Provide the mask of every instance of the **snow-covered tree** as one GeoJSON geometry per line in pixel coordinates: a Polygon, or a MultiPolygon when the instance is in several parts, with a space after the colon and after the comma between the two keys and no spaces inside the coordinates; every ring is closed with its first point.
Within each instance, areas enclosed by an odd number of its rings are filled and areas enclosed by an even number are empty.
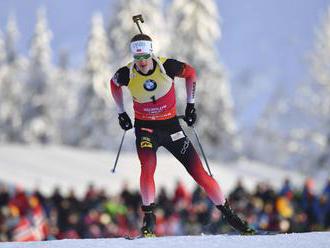
{"type": "Polygon", "coordinates": [[[58,67],[54,68],[54,74],[52,77],[51,86],[47,92],[51,91],[48,95],[48,101],[47,106],[52,125],[53,125],[53,133],[52,142],[59,143],[68,144],[70,143],[72,130],[76,129],[75,128],[75,122],[71,119],[74,114],[78,103],[77,97],[77,93],[79,84],[83,79],[78,71],[68,68],[68,58],[69,56],[66,50],[61,50],[58,67]]]}
{"type": "Polygon", "coordinates": [[[254,140],[254,144],[249,152],[250,156],[268,163],[274,163],[280,166],[287,168],[297,169],[313,173],[318,166],[330,166],[330,145],[329,141],[330,133],[329,126],[330,120],[329,116],[330,112],[330,75],[329,71],[330,67],[330,8],[328,8],[321,24],[316,31],[315,46],[313,51],[310,55],[310,64],[312,80],[307,79],[300,83],[297,88],[292,94],[281,92],[280,87],[271,98],[254,131],[249,138],[254,140]]]}
{"type": "Polygon", "coordinates": [[[311,55],[311,67],[312,77],[314,78],[315,82],[321,89],[320,91],[324,93],[321,97],[322,101],[320,105],[321,109],[319,109],[325,116],[329,116],[330,112],[330,6],[326,12],[324,16],[321,24],[318,28],[316,32],[315,45],[313,53],[311,55]]]}
{"type": "Polygon", "coordinates": [[[6,127],[5,127],[7,120],[6,122],[7,116],[6,111],[3,106],[7,103],[6,102],[4,98],[4,87],[5,85],[3,79],[4,81],[4,76],[6,73],[7,68],[6,63],[6,59],[5,44],[3,38],[2,32],[0,30],[0,133],[1,131],[0,137],[0,141],[2,141],[6,139],[6,127]]]}
{"type": "Polygon", "coordinates": [[[52,54],[50,44],[52,38],[52,34],[48,27],[46,15],[46,11],[43,7],[37,10],[37,20],[34,33],[31,44],[30,50],[30,54],[31,66],[35,68],[40,67],[44,70],[51,68],[51,58],[52,54]]]}
{"type": "Polygon", "coordinates": [[[84,83],[80,89],[79,96],[78,95],[79,103],[74,120],[78,120],[76,126],[74,139],[72,140],[72,144],[88,147],[105,147],[110,143],[110,139],[109,135],[111,130],[110,120],[111,112],[108,105],[109,101],[105,96],[108,91],[107,86],[109,82],[110,75],[109,66],[109,51],[106,33],[104,28],[102,15],[100,13],[96,13],[92,18],[91,29],[89,36],[87,45],[85,69],[83,73],[84,77],[84,83]]]}
{"type": "Polygon", "coordinates": [[[330,90],[330,60],[329,56],[330,52],[330,8],[329,6],[323,18],[321,25],[318,28],[316,32],[315,46],[314,51],[311,57],[311,64],[312,74],[315,78],[316,82],[323,86],[329,90],[330,90]]]}
{"type": "Polygon", "coordinates": [[[46,18],[46,12],[44,8],[39,8],[37,15],[37,20],[33,37],[32,38],[29,54],[29,68],[28,77],[24,92],[24,111],[23,115],[24,133],[24,139],[29,142],[41,142],[43,143],[48,142],[52,135],[53,129],[48,107],[49,101],[49,94],[51,93],[51,89],[49,88],[52,76],[51,53],[50,43],[52,35],[50,30],[49,30],[46,18]]]}
{"type": "MultiPolygon", "coordinates": [[[[0,31],[0,86],[2,81],[2,80],[5,70],[6,61],[5,44],[3,38],[3,36],[1,30],[0,31]]],[[[0,105],[1,103],[1,98],[0,100],[0,105]]]]}
{"type": "MultiPolygon", "coordinates": [[[[196,104],[199,114],[200,120],[197,126],[204,138],[208,140],[210,144],[225,152],[238,149],[239,145],[236,135],[236,125],[233,116],[233,109],[229,85],[225,71],[219,60],[216,46],[221,36],[220,17],[215,1],[211,0],[200,1],[196,0],[177,0],[172,2],[169,13],[168,20],[171,20],[172,32],[172,44],[176,45],[171,47],[174,57],[182,60],[192,65],[196,68],[198,77],[196,104]]],[[[181,104],[184,100],[184,95],[183,86],[177,86],[177,90],[181,104]]],[[[183,105],[178,107],[184,109],[183,105]]]]}
{"type": "Polygon", "coordinates": [[[5,43],[4,41],[2,32],[0,30],[0,70],[1,68],[6,62],[6,56],[5,43]]]}
{"type": "Polygon", "coordinates": [[[155,54],[166,55],[169,40],[168,33],[168,27],[166,24],[162,10],[162,1],[158,0],[118,0],[114,5],[112,15],[110,19],[108,30],[108,34],[110,47],[114,55],[111,59],[111,64],[116,68],[124,65],[133,59],[132,58],[129,49],[129,44],[130,40],[134,35],[139,33],[139,31],[132,19],[133,15],[142,14],[144,22],[141,26],[143,32],[151,36],[153,43],[155,54]]]}
{"type": "Polygon", "coordinates": [[[86,72],[91,78],[89,79],[93,85],[94,89],[101,97],[105,97],[107,92],[110,74],[109,67],[109,58],[110,54],[107,36],[104,27],[103,18],[101,13],[95,13],[92,18],[92,24],[87,46],[87,51],[86,72]]]}
{"type": "Polygon", "coordinates": [[[8,20],[7,28],[4,35],[4,40],[0,37],[0,52],[1,56],[0,69],[0,141],[15,142],[21,141],[22,107],[22,92],[24,92],[22,87],[24,78],[24,74],[26,65],[26,61],[16,52],[16,43],[18,35],[19,34],[13,14],[8,20]]]}
{"type": "Polygon", "coordinates": [[[8,20],[5,37],[5,38],[6,58],[8,63],[12,63],[16,61],[18,57],[18,55],[16,47],[17,40],[19,36],[19,33],[16,22],[16,19],[14,15],[10,15],[8,20]]]}
{"type": "Polygon", "coordinates": [[[168,18],[171,22],[172,28],[172,45],[174,41],[175,46],[171,46],[171,53],[180,59],[184,59],[190,61],[194,64],[199,74],[207,71],[210,64],[218,59],[216,48],[216,43],[221,37],[220,16],[215,1],[211,0],[200,1],[196,0],[178,0],[172,2],[170,9],[168,18]]]}
{"type": "Polygon", "coordinates": [[[322,126],[320,127],[325,134],[326,144],[320,157],[319,161],[322,167],[326,165],[330,168],[330,111],[330,5],[326,11],[324,15],[320,25],[316,31],[315,46],[313,51],[311,55],[311,70],[312,76],[315,82],[312,88],[315,97],[316,92],[317,105],[313,108],[321,114],[321,118],[322,126]]]}
{"type": "Polygon", "coordinates": [[[197,87],[197,106],[200,119],[197,125],[202,132],[205,138],[209,141],[210,145],[220,149],[215,151],[217,155],[220,155],[224,158],[229,158],[234,155],[236,156],[240,149],[241,145],[237,135],[237,127],[233,117],[233,103],[230,96],[230,91],[224,71],[220,64],[210,69],[209,73],[202,75],[199,80],[200,86],[198,87],[203,88],[205,83],[206,90],[201,90],[199,95],[197,87]]]}
{"type": "Polygon", "coordinates": [[[0,89],[0,141],[14,142],[18,142],[22,141],[21,135],[22,117],[22,92],[24,92],[22,87],[23,83],[23,74],[22,67],[13,65],[4,66],[1,70],[0,89]]]}

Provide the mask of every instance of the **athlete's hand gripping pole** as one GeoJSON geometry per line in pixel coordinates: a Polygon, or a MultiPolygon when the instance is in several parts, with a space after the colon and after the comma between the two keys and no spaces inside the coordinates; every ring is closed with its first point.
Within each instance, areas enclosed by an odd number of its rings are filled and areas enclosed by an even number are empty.
{"type": "Polygon", "coordinates": [[[122,147],[126,132],[128,131],[126,130],[124,130],[124,133],[123,133],[121,141],[117,154],[114,166],[112,170],[113,173],[115,173],[115,171],[119,157],[122,147]]]}
{"type": "MultiPolygon", "coordinates": [[[[194,125],[190,125],[190,126],[193,130],[198,144],[202,154],[208,170],[210,176],[213,177],[213,175],[211,171],[209,166],[208,161],[204,152],[204,150],[200,141],[199,137],[195,128],[194,125]]],[[[179,115],[181,116],[176,116],[180,119],[182,119],[186,121],[185,119],[186,119],[185,115],[179,115]]]]}

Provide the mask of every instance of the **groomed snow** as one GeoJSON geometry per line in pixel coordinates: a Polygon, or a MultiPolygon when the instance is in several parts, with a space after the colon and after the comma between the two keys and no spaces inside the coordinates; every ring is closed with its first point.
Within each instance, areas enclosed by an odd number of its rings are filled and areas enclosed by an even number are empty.
{"type": "Polygon", "coordinates": [[[206,236],[186,236],[164,237],[148,239],[128,240],[123,238],[103,239],[68,240],[45,241],[41,242],[11,243],[0,243],[0,248],[70,248],[68,247],[77,248],[144,248],[168,248],[172,247],[179,248],[232,248],[303,248],[309,248],[313,247],[318,248],[328,248],[330,245],[330,232],[316,232],[314,233],[286,234],[267,236],[230,236],[226,235],[206,236]]]}

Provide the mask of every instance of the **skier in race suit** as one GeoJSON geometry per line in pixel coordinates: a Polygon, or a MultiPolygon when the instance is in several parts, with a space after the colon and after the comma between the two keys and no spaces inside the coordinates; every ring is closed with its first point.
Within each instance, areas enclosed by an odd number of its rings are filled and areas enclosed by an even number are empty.
{"type": "Polygon", "coordinates": [[[163,146],[179,160],[193,178],[206,192],[208,196],[221,212],[230,225],[241,233],[248,234],[253,234],[254,230],[249,227],[246,221],[241,220],[230,207],[219,185],[204,169],[200,158],[193,145],[180,126],[176,111],[176,102],[174,82],[175,77],[184,78],[186,82],[187,102],[184,119],[189,127],[196,122],[196,112],[194,107],[196,83],[196,73],[193,67],[186,63],[173,59],[155,56],[152,51],[152,40],[148,35],[138,34],[131,39],[130,47],[134,60],[126,66],[122,67],[115,73],[110,82],[112,95],[117,107],[119,123],[122,129],[127,130],[133,128],[132,121],[124,109],[122,87],[126,86],[129,90],[133,99],[133,106],[135,117],[134,125],[136,138],[136,148],[141,165],[140,186],[142,201],[142,209],[144,213],[143,226],[141,230],[143,236],[153,236],[156,218],[153,212],[155,205],[155,188],[154,175],[157,161],[156,154],[158,147],[163,146]]]}

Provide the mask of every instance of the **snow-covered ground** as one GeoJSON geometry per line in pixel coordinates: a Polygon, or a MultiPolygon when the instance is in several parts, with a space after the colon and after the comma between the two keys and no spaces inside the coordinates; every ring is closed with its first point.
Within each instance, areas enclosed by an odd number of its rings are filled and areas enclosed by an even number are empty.
{"type": "Polygon", "coordinates": [[[330,245],[330,232],[316,232],[314,233],[292,234],[286,234],[271,236],[229,236],[225,235],[207,236],[188,236],[164,237],[148,239],[128,240],[123,238],[107,239],[66,240],[22,243],[0,243],[0,248],[66,248],[70,247],[79,248],[110,248],[137,248],[141,247],[148,248],[167,248],[171,247],[180,248],[199,248],[203,247],[208,248],[261,248],[308,248],[312,247],[319,248],[328,248],[330,245]]]}
{"type": "MultiPolygon", "coordinates": [[[[140,168],[138,159],[136,153],[121,153],[117,167],[116,174],[111,172],[114,162],[116,154],[104,151],[95,151],[56,146],[43,146],[0,145],[0,181],[23,187],[32,190],[38,187],[43,193],[48,194],[52,192],[55,186],[59,186],[64,193],[73,187],[78,195],[82,195],[91,181],[98,187],[104,187],[109,193],[114,194],[118,193],[122,189],[123,184],[127,184],[130,189],[138,189],[140,168]]],[[[256,183],[263,182],[268,182],[277,187],[281,186],[285,177],[289,177],[296,186],[301,186],[306,176],[273,168],[266,165],[245,160],[241,160],[237,162],[229,164],[224,164],[212,161],[209,161],[212,172],[224,191],[227,192],[233,188],[239,178],[243,181],[244,185],[248,188],[253,189],[256,183]]],[[[196,184],[183,167],[172,155],[167,152],[160,150],[158,158],[158,164],[155,176],[156,184],[156,188],[164,187],[169,190],[173,190],[178,180],[182,180],[189,189],[192,189],[196,184]]],[[[325,182],[319,182],[319,188],[323,186],[325,182]]]]}

